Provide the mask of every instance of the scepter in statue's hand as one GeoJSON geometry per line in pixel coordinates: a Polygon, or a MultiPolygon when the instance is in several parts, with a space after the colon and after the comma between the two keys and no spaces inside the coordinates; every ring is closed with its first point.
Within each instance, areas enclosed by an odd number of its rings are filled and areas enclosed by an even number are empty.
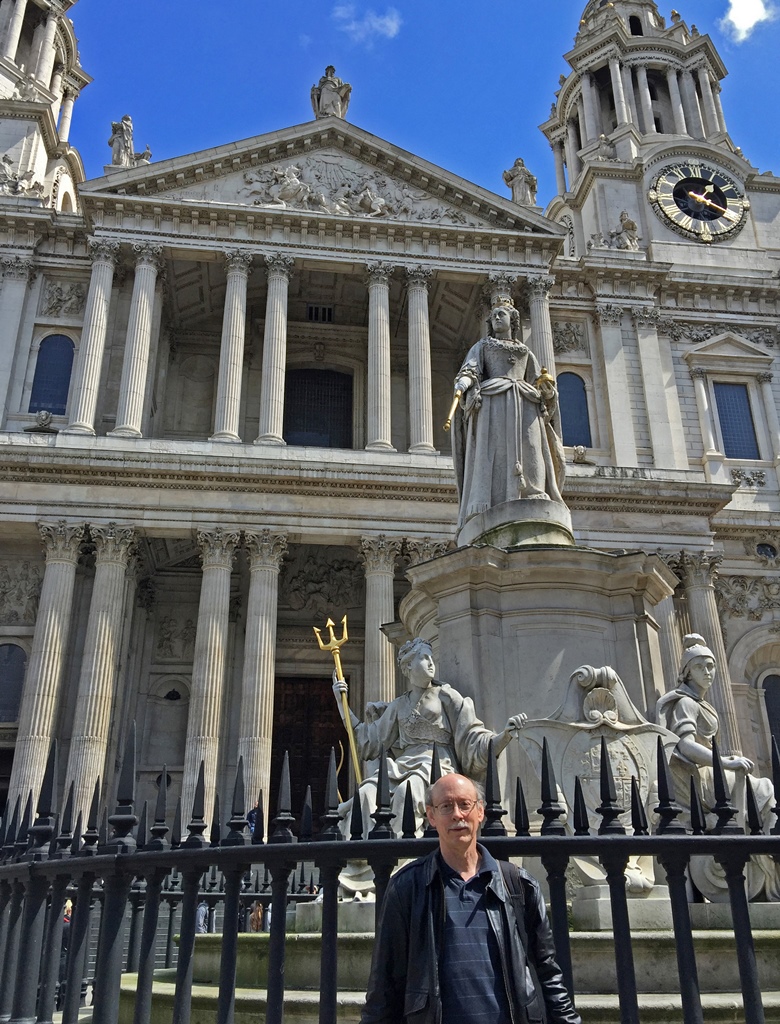
{"type": "Polygon", "coordinates": [[[335,667],[333,688],[335,696],[341,695],[340,711],[348,736],[356,780],[359,785],[363,781],[353,728],[352,717],[347,698],[347,685],[344,679],[340,655],[340,648],[348,641],[347,624],[347,618],[345,614],[342,620],[342,635],[341,639],[336,639],[334,629],[335,624],[332,619],[328,618],[325,628],[329,630],[329,641],[326,645],[323,641],[320,628],[313,627],[320,649],[332,653],[335,667]]]}

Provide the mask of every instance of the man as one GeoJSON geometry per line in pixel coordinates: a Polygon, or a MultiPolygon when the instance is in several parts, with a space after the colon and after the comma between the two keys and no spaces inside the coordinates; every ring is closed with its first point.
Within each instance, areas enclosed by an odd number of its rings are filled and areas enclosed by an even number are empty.
{"type": "Polygon", "coordinates": [[[427,818],[439,835],[439,850],[404,867],[389,882],[380,918],[362,1024],[534,1024],[545,1020],[550,1024],[580,1024],[555,959],[552,936],[538,882],[521,871],[524,900],[523,922],[519,929],[499,864],[477,841],[478,829],[484,818],[484,802],[475,784],[463,775],[448,774],[439,779],[426,793],[427,818]],[[535,985],[529,962],[539,982],[535,985]]]}

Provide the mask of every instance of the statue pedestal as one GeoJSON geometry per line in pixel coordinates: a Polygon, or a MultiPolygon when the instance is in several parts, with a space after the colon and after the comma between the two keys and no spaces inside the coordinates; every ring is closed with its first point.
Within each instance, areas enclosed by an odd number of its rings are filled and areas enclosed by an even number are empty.
{"type": "Polygon", "coordinates": [[[530,498],[505,502],[469,519],[457,534],[456,541],[459,546],[476,545],[488,545],[508,550],[525,545],[556,545],[573,546],[574,542],[570,512],[565,504],[543,498],[530,498]]]}
{"type": "MultiPolygon", "coordinates": [[[[650,892],[636,895],[629,893],[627,903],[629,920],[632,930],[641,931],[672,930],[673,924],[668,888],[666,885],[655,885],[650,892]]],[[[578,931],[612,931],[612,918],[608,884],[585,886],[577,891],[572,903],[572,919],[574,929],[578,931]]]]}
{"type": "MultiPolygon", "coordinates": [[[[582,665],[611,665],[622,679],[632,701],[642,712],[652,708],[664,687],[658,625],[652,612],[657,603],[672,593],[677,579],[658,556],[637,552],[613,554],[577,547],[551,546],[522,546],[512,550],[474,546],[464,547],[407,569],[412,589],[400,604],[399,615],[408,637],[421,636],[432,642],[438,669],[437,676],[474,700],[478,715],[494,732],[502,729],[509,716],[523,712],[531,719],[546,719],[562,701],[570,675],[582,665]]],[[[498,761],[514,789],[514,778],[521,773],[522,744],[512,742],[498,761]]]]}

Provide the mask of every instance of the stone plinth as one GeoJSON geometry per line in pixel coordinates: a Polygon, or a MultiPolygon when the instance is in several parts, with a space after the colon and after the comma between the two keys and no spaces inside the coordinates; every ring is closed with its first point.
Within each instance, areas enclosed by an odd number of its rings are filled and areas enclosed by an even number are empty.
{"type": "MultiPolygon", "coordinates": [[[[647,893],[629,898],[627,902],[629,921],[633,932],[648,931],[672,930],[673,924],[668,888],[664,885],[657,885],[647,893]]],[[[574,927],[579,931],[612,931],[612,919],[608,885],[588,885],[578,890],[572,904],[572,918],[574,927]]]]}
{"type": "Polygon", "coordinates": [[[574,546],[570,511],[565,504],[545,498],[530,498],[505,502],[469,519],[459,531],[456,539],[459,546],[476,545],[489,545],[504,549],[527,545],[555,545],[574,546]]]}
{"type": "MultiPolygon", "coordinates": [[[[439,677],[474,699],[477,713],[492,730],[501,730],[511,714],[526,713],[530,719],[547,718],[561,702],[571,673],[584,664],[612,666],[620,676],[632,701],[643,712],[651,711],[664,688],[658,626],[652,612],[657,603],[672,593],[676,579],[659,557],[638,552],[612,554],[581,548],[536,546],[507,551],[491,547],[465,547],[407,569],[412,588],[400,605],[399,615],[409,636],[423,636],[434,644],[439,677]]],[[[512,786],[521,768],[521,750],[513,741],[499,759],[512,786]]]]}

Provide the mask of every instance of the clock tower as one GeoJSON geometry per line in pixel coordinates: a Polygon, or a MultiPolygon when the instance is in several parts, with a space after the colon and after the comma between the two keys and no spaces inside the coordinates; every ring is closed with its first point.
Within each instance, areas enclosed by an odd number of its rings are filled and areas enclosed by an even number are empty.
{"type": "MultiPolygon", "coordinates": [[[[572,72],[562,75],[549,120],[541,126],[554,151],[558,195],[546,213],[566,225],[569,232],[568,255],[578,257],[615,250],[637,253],[634,259],[690,263],[692,244],[705,264],[723,263],[724,255],[714,256],[712,250],[726,248],[752,253],[764,246],[752,217],[750,193],[759,175],[728,135],[720,99],[720,83],[727,72],[711,39],[673,10],[666,20],[653,0],[590,0],[583,13],[572,51],[565,55],[572,72]]],[[[760,189],[765,191],[770,182],[761,174],[760,189]]]]}

